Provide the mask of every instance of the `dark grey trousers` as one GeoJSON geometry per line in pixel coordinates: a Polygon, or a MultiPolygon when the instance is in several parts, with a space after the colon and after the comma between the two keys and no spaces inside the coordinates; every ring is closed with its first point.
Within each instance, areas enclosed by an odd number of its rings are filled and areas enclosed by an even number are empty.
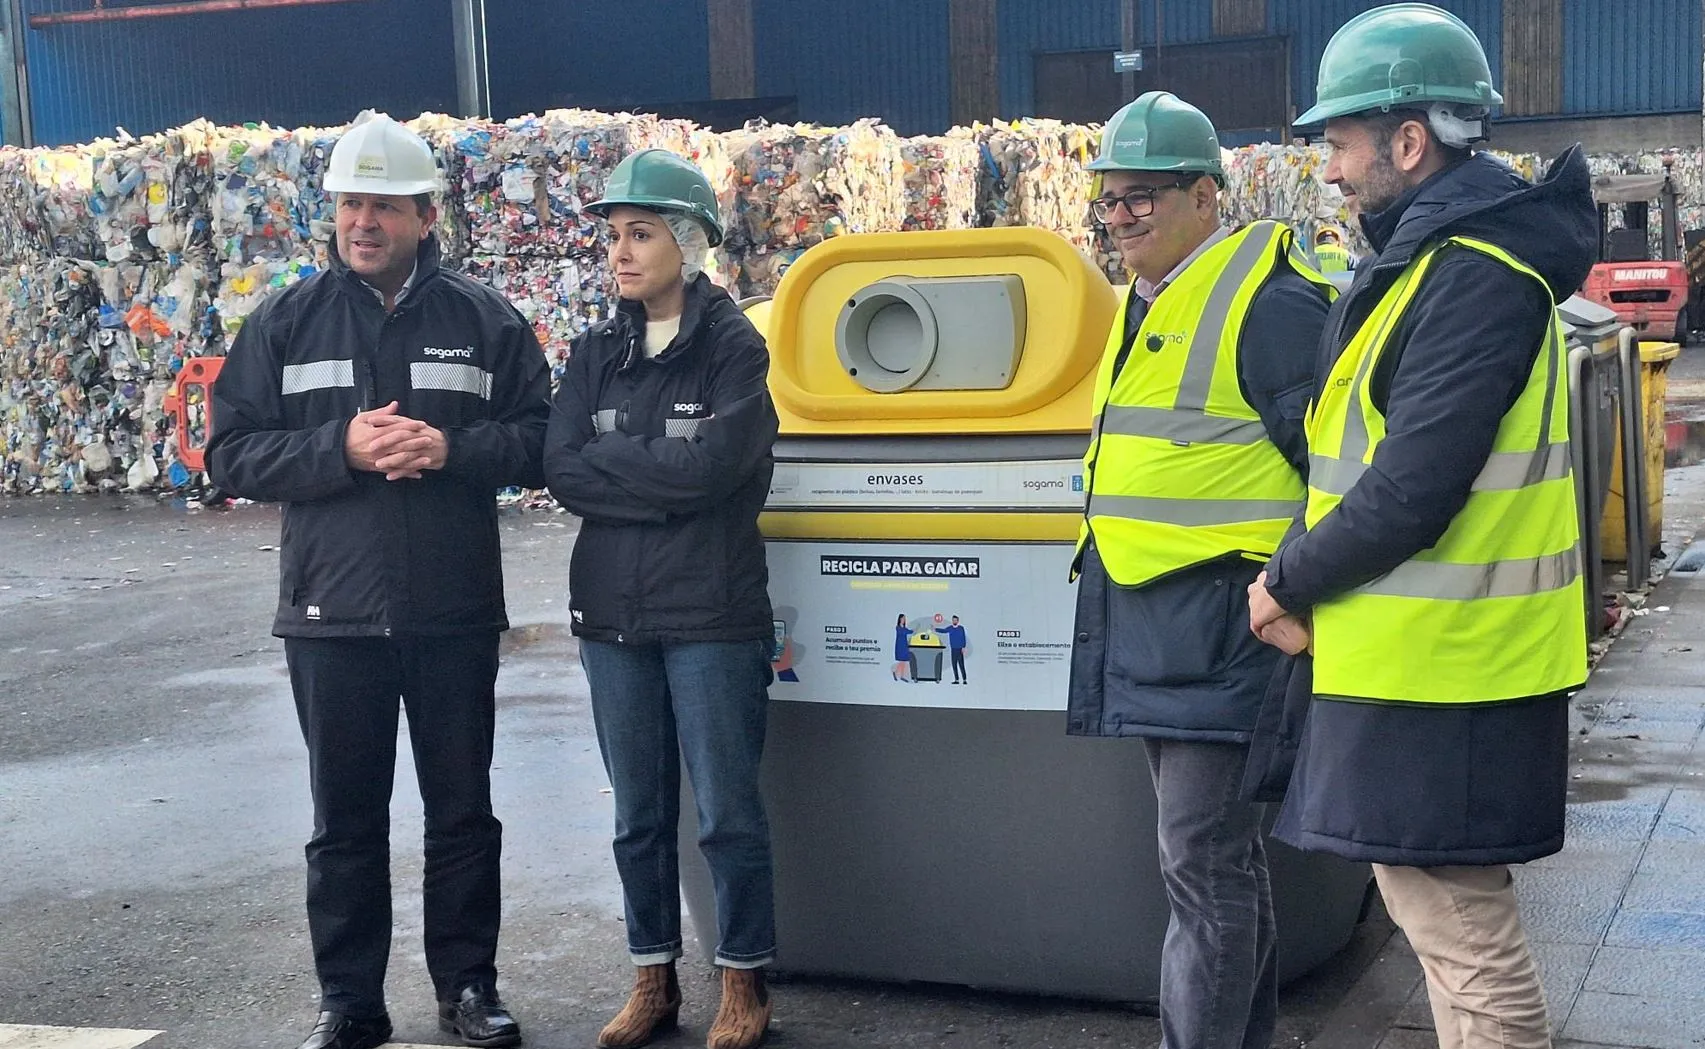
{"type": "Polygon", "coordinates": [[[1162,1049],[1268,1049],[1274,1033],[1277,1011],[1275,923],[1263,833],[1264,806],[1238,800],[1248,748],[1245,744],[1147,739],[1145,743],[1158,801],[1158,838],[1161,869],[1172,911],[1163,947],[1161,987],[1162,1049]]]}

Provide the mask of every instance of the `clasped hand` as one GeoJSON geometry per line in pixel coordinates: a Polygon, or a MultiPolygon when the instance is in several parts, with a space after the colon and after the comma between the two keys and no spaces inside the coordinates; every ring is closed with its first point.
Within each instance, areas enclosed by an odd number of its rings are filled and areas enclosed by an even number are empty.
{"type": "Polygon", "coordinates": [[[1248,588],[1251,629],[1262,641],[1279,649],[1289,655],[1298,655],[1308,650],[1312,641],[1310,626],[1302,617],[1290,614],[1278,604],[1266,587],[1267,574],[1264,570],[1248,588]]]}
{"type": "Polygon", "coordinates": [[[424,471],[442,469],[447,458],[448,444],[443,432],[421,421],[399,414],[399,404],[394,401],[380,408],[357,413],[346,430],[345,453],[347,463],[353,469],[384,474],[387,480],[419,479],[424,471]]]}

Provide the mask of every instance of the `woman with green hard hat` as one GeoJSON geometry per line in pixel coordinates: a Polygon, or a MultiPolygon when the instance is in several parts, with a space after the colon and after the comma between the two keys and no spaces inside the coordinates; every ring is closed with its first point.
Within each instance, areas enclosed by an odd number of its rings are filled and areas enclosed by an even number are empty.
{"type": "Polygon", "coordinates": [[[616,313],[577,338],[552,408],[544,458],[550,491],[583,521],[570,564],[570,610],[616,812],[614,852],[623,886],[628,942],[637,977],[628,1002],[596,1040],[605,1049],[639,1047],[675,1025],[682,1001],[674,964],[682,952],[677,844],[682,756],[699,810],[699,842],[715,886],[723,1000],[706,1042],[710,1049],[746,1049],[763,1039],[771,1009],[762,971],[775,954],[771,848],[757,779],[765,732],[773,630],[763,543],[756,523],[770,484],[778,419],[767,392],[768,355],[764,340],[731,299],[703,273],[707,253],[724,235],[711,184],[692,163],[662,149],[631,155],[614,170],[602,198],[587,208],[607,221],[608,261],[620,298],[616,313]]]}

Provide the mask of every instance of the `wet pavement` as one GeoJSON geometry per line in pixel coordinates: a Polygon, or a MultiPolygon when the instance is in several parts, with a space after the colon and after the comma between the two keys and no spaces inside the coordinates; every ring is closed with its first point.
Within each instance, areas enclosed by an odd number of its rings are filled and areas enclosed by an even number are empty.
{"type": "MultiPolygon", "coordinates": [[[[78,497],[0,500],[0,954],[0,1045],[10,1024],[159,1030],[148,1049],[294,1047],[317,1009],[302,907],[302,850],[311,825],[303,754],[278,641],[268,634],[277,578],[277,512],[264,506],[218,512],[150,499],[78,497]]],[[[563,582],[576,522],[565,515],[529,511],[502,519],[512,630],[504,640],[493,792],[505,829],[505,926],[500,958],[504,991],[537,1049],[586,1046],[624,998],[628,979],[618,885],[608,848],[611,809],[567,619],[563,582]]],[[[1148,1049],[1159,1043],[1158,1025],[1143,1009],[981,993],[966,989],[795,980],[780,985],[773,1046],[818,1049],[1011,1046],[1026,1049],[1148,1049]]],[[[398,1042],[444,1043],[432,1020],[420,938],[420,807],[405,747],[401,747],[393,807],[393,871],[397,921],[388,989],[398,1042]]],[[[1278,1047],[1314,1040],[1391,932],[1387,922],[1367,922],[1338,960],[1285,993],[1278,1047]]],[[[713,977],[690,943],[682,1033],[656,1043],[669,1048],[700,1044],[716,1002],[713,977]]]]}
{"type": "MultiPolygon", "coordinates": [[[[0,500],[0,947],[1,1023],[159,1030],[157,1049],[294,1047],[317,1006],[301,902],[301,847],[310,826],[304,761],[278,642],[267,634],[276,583],[277,512],[264,506],[215,513],[181,501],[95,497],[0,500]]],[[[1705,350],[1689,349],[1672,368],[1663,561],[1677,567],[1637,613],[1575,704],[1574,770],[1565,851],[1518,871],[1523,906],[1563,1045],[1696,1049],[1705,1044],[1705,545],[1681,552],[1705,526],[1705,350]]],[[[528,1031],[529,1046],[585,1046],[624,997],[627,978],[617,881],[607,847],[611,810],[565,610],[564,579],[575,520],[536,510],[503,517],[507,586],[514,629],[504,636],[494,793],[506,828],[503,987],[528,1031]]],[[[1042,1049],[1151,1049],[1159,1027],[1144,1007],[1095,1005],[938,987],[793,980],[779,986],[774,1045],[822,1049],[1009,1046],[1042,1049]]],[[[1286,992],[1277,1047],[1421,1049],[1435,1044],[1415,958],[1377,908],[1338,960],[1286,992]]],[[[388,990],[399,1042],[444,1043],[431,1020],[420,938],[418,799],[403,746],[393,804],[397,928],[388,990]]],[[[682,1032],[656,1044],[699,1045],[715,1002],[713,977],[689,944],[682,1032]]]]}

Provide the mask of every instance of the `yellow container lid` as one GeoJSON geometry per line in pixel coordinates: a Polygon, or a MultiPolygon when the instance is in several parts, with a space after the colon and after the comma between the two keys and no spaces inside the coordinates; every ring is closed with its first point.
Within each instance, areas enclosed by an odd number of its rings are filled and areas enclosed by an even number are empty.
{"type": "Polygon", "coordinates": [[[848,235],[828,240],[805,252],[786,272],[772,301],[749,308],[746,315],[766,336],[771,358],[769,382],[785,436],[848,435],[1068,433],[1088,431],[1096,371],[1119,300],[1105,277],[1067,241],[1052,232],[1026,227],[1011,228],[848,235]],[[873,283],[899,278],[978,277],[1013,274],[1022,279],[1025,302],[1023,351],[1005,389],[953,390],[910,389],[892,393],[872,392],[848,375],[836,351],[837,320],[847,302],[873,283]]]}
{"type": "Polygon", "coordinates": [[[1676,342],[1653,342],[1641,341],[1639,345],[1641,361],[1645,363],[1653,363],[1672,360],[1679,356],[1682,347],[1676,342]]]}

